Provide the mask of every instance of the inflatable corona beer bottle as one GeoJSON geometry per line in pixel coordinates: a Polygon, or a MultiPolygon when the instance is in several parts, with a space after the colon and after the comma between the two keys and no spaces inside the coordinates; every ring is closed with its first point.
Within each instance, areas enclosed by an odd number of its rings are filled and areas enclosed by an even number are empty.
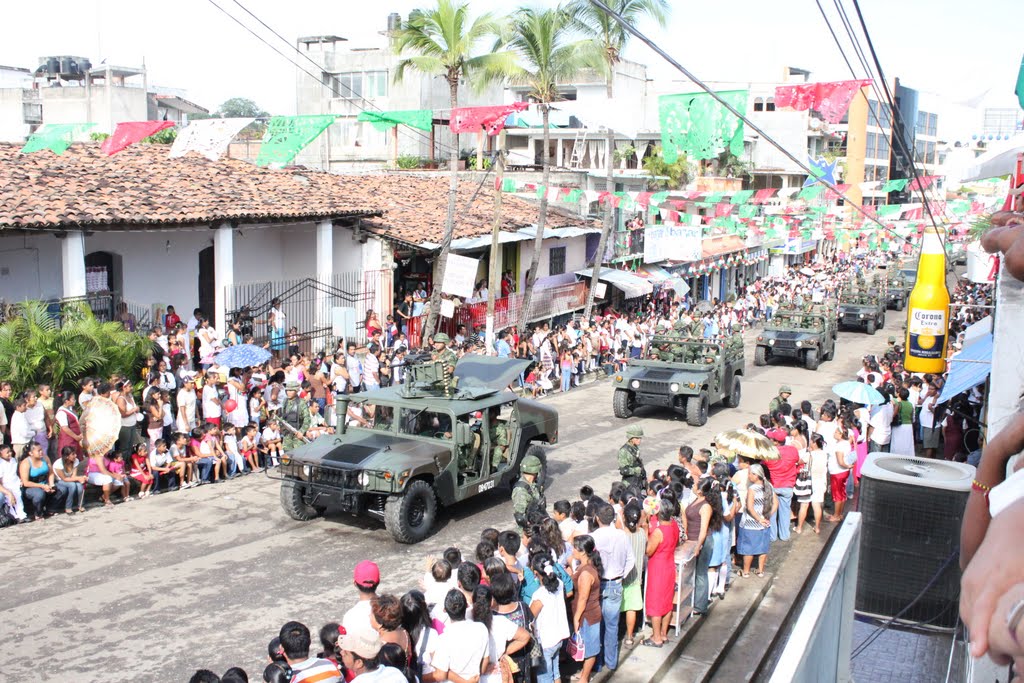
{"type": "Polygon", "coordinates": [[[939,235],[933,227],[925,231],[918,263],[916,281],[909,298],[904,367],[907,371],[921,373],[943,373],[946,368],[946,351],[948,340],[949,308],[950,298],[946,283],[946,255],[939,235]]]}

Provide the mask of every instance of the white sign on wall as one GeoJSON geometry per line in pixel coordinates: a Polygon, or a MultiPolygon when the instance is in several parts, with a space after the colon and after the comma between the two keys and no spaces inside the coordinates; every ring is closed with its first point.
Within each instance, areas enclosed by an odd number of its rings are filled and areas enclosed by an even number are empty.
{"type": "Polygon", "coordinates": [[[444,276],[442,283],[442,292],[463,298],[470,298],[473,293],[479,262],[479,260],[450,253],[447,258],[444,276]]]}
{"type": "Polygon", "coordinates": [[[447,299],[442,299],[440,306],[440,315],[445,318],[453,318],[455,310],[454,301],[447,299]]]}
{"type": "Polygon", "coordinates": [[[605,298],[607,290],[607,285],[603,282],[598,282],[595,287],[595,298],[601,299],[605,298]]]}
{"type": "Polygon", "coordinates": [[[658,225],[645,227],[644,256],[645,263],[654,263],[667,260],[688,262],[701,260],[702,256],[702,230],[701,226],[675,225],[658,225]]]}

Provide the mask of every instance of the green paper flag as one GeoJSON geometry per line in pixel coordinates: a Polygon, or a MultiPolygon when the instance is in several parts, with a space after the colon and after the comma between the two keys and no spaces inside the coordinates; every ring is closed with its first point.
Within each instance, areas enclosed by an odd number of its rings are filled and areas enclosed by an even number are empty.
{"type": "Polygon", "coordinates": [[[811,200],[816,198],[825,190],[825,186],[821,184],[815,184],[805,188],[797,195],[796,199],[807,200],[811,200]]]}
{"type": "Polygon", "coordinates": [[[968,213],[971,207],[971,202],[966,200],[957,200],[949,203],[948,207],[951,213],[958,216],[962,216],[968,213]]]}
{"type": "Polygon", "coordinates": [[[575,189],[570,191],[565,200],[570,203],[578,203],[583,195],[583,191],[579,189],[575,189]]]}
{"type": "Polygon", "coordinates": [[[399,124],[403,124],[413,128],[429,132],[432,128],[433,122],[432,110],[403,110],[399,111],[386,111],[382,112],[364,111],[358,115],[357,122],[370,122],[374,128],[380,131],[385,131],[399,124]]]}
{"type": "Polygon", "coordinates": [[[757,216],[758,212],[758,207],[751,205],[742,205],[739,209],[739,214],[738,214],[740,218],[753,218],[757,216]]]}
{"type": "Polygon", "coordinates": [[[315,139],[335,121],[335,115],[306,115],[302,116],[275,116],[270,120],[255,163],[259,166],[273,165],[281,168],[291,162],[299,152],[315,139]]]}
{"type": "Polygon", "coordinates": [[[536,190],[536,195],[538,199],[542,199],[546,195],[547,189],[544,185],[538,184],[536,190]]]}
{"type": "Polygon", "coordinates": [[[715,205],[723,202],[725,192],[716,192],[709,194],[703,199],[701,203],[709,205],[715,205]]]}
{"type": "Polygon", "coordinates": [[[735,193],[734,194],[730,202],[735,205],[739,205],[746,204],[753,195],[755,191],[751,190],[742,190],[735,193]]]}
{"type": "Polygon", "coordinates": [[[502,181],[501,192],[516,192],[516,183],[514,179],[506,178],[502,181]]]}
{"type": "Polygon", "coordinates": [[[765,237],[771,239],[776,239],[779,235],[778,230],[773,226],[769,227],[765,230],[765,237]]]}
{"type": "Polygon", "coordinates": [[[877,217],[886,217],[884,218],[895,217],[901,215],[904,207],[901,205],[895,204],[897,205],[881,205],[876,208],[877,217]]]}
{"type": "Polygon", "coordinates": [[[49,149],[59,155],[63,154],[71,144],[75,137],[95,126],[95,123],[81,123],[77,124],[45,124],[32,134],[20,152],[26,154],[45,149],[49,149]]]}
{"type": "MultiPolygon", "coordinates": [[[[735,156],[741,156],[743,152],[743,122],[705,92],[659,96],[659,116],[661,128],[663,157],[667,163],[676,163],[681,152],[697,160],[714,158],[727,149],[735,156]]],[[[746,111],[748,91],[743,90],[717,92],[716,95],[740,112],[746,111]]]]}
{"type": "Polygon", "coordinates": [[[650,198],[651,205],[649,206],[654,207],[666,201],[668,196],[668,192],[663,191],[652,194],[650,198]]]}
{"type": "Polygon", "coordinates": [[[907,179],[894,179],[885,182],[881,189],[881,191],[886,193],[903,191],[910,181],[907,179]]]}

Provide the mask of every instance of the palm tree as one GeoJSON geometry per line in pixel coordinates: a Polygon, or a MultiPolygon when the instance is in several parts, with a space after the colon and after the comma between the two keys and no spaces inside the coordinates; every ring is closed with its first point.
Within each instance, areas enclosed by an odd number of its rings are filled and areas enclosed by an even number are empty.
{"type": "MultiPolygon", "coordinates": [[[[537,10],[526,8],[519,9],[509,17],[496,48],[503,45],[518,57],[518,64],[506,74],[510,84],[528,86],[527,97],[540,103],[543,125],[543,186],[547,188],[550,175],[550,129],[549,124],[551,103],[560,99],[558,85],[572,80],[584,67],[601,65],[600,56],[594,49],[592,40],[568,42],[573,26],[573,17],[563,8],[537,10]]],[[[524,330],[527,323],[542,249],[548,204],[546,191],[541,197],[533,252],[527,279],[521,313],[519,329],[524,330]]]]}
{"type": "MultiPolygon", "coordinates": [[[[512,62],[510,54],[506,52],[474,53],[482,39],[499,33],[500,23],[488,12],[470,21],[468,4],[446,0],[437,0],[436,7],[414,11],[408,22],[395,32],[394,49],[397,54],[408,54],[395,65],[394,82],[400,82],[409,68],[428,75],[443,77],[448,83],[451,109],[458,107],[458,92],[460,80],[464,80],[477,89],[499,78],[512,62]]],[[[435,263],[433,284],[428,317],[422,332],[425,339],[434,333],[440,308],[441,288],[454,229],[458,180],[458,136],[456,135],[449,153],[450,179],[446,224],[439,255],[435,263]]]]}
{"type": "MultiPolygon", "coordinates": [[[[602,51],[605,62],[606,90],[609,99],[613,98],[613,85],[614,67],[621,59],[622,52],[631,35],[611,16],[588,0],[573,0],[569,8],[574,17],[577,28],[596,43],[602,51]]],[[[669,10],[668,0],[606,0],[606,4],[632,26],[642,17],[653,18],[660,26],[665,27],[669,10]]],[[[613,203],[610,199],[607,204],[603,228],[597,251],[583,319],[589,319],[592,312],[595,291],[614,217],[613,203]]],[[[615,134],[609,128],[607,138],[607,178],[606,191],[610,194],[615,191],[613,157],[615,134]]]]}

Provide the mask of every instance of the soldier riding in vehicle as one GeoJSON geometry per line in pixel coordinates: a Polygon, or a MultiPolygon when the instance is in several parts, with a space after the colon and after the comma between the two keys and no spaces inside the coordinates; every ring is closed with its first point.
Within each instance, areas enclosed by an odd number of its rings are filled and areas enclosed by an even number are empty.
{"type": "Polygon", "coordinates": [[[837,334],[837,325],[830,307],[826,304],[805,303],[800,308],[788,307],[780,309],[757,337],[757,345],[755,349],[755,365],[764,366],[771,358],[791,358],[801,361],[807,369],[816,370],[820,362],[830,360],[834,357],[837,334]]]}

